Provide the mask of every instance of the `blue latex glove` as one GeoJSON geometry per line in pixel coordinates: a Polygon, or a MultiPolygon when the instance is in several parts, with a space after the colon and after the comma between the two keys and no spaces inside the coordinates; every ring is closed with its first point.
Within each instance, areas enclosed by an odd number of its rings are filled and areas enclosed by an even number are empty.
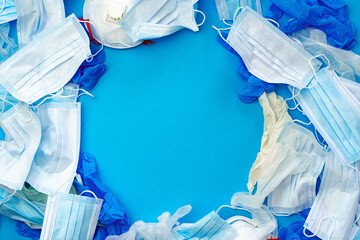
{"type": "Polygon", "coordinates": [[[102,51],[93,57],[92,61],[88,62],[85,60],[81,65],[75,74],[72,79],[72,82],[79,84],[81,88],[82,87],[87,90],[89,90],[93,89],[98,82],[99,80],[104,74],[106,70],[106,66],[104,63],[106,60],[106,55],[104,51],[102,51]]]}
{"type": "Polygon", "coordinates": [[[41,230],[39,229],[33,229],[29,227],[29,226],[24,223],[20,221],[17,221],[16,230],[18,234],[24,237],[27,237],[32,239],[33,240],[39,240],[40,238],[41,230]]]}
{"type": "Polygon", "coordinates": [[[341,48],[348,49],[352,47],[356,44],[355,35],[356,37],[356,29],[353,23],[349,20],[348,13],[348,6],[340,0],[301,0],[303,1],[295,0],[270,0],[274,4],[270,7],[268,17],[278,21],[282,14],[279,12],[282,11],[293,18],[286,25],[281,26],[281,30],[287,34],[295,32],[310,26],[322,30],[327,34],[328,40],[330,45],[341,48]]]}
{"type": "MultiPolygon", "coordinates": [[[[279,240],[320,240],[320,238],[316,237],[317,236],[311,237],[306,237],[303,233],[304,226],[305,220],[307,217],[310,211],[310,209],[306,209],[299,213],[303,218],[303,220],[299,220],[292,223],[287,227],[280,227],[279,232],[279,240]]],[[[305,232],[309,235],[313,234],[309,231],[305,232]]]]}
{"type": "Polygon", "coordinates": [[[105,225],[106,229],[98,230],[96,235],[94,239],[98,240],[103,239],[108,235],[119,235],[129,230],[130,224],[124,209],[116,198],[109,190],[100,180],[97,173],[97,169],[95,160],[94,156],[89,153],[82,152],[79,157],[79,161],[77,171],[81,176],[84,186],[80,184],[76,179],[74,183],[79,192],[80,193],[86,190],[89,190],[95,193],[97,197],[104,200],[102,208],[100,213],[99,220],[101,223],[105,225]]]}
{"type": "MultiPolygon", "coordinates": [[[[245,85],[240,91],[238,95],[239,100],[247,104],[252,102],[258,99],[259,96],[265,91],[269,93],[275,90],[275,85],[270,83],[265,82],[251,74],[246,67],[242,59],[238,53],[226,42],[218,35],[217,38],[217,42],[226,49],[230,52],[234,54],[239,57],[240,63],[239,67],[237,71],[237,72],[242,78],[247,79],[247,83],[245,85]]],[[[222,33],[223,37],[226,39],[228,35],[227,33],[222,33]]]]}

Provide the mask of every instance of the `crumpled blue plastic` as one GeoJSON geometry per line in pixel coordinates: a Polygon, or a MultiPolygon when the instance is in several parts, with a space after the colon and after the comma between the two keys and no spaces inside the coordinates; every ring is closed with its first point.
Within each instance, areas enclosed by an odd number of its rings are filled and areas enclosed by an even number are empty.
{"type": "Polygon", "coordinates": [[[31,228],[23,222],[19,221],[17,221],[16,230],[17,233],[22,236],[25,237],[31,238],[33,240],[39,240],[40,238],[41,230],[39,229],[33,229],[31,228]]]}
{"type": "Polygon", "coordinates": [[[267,17],[277,21],[282,17],[281,10],[292,18],[286,24],[281,26],[281,30],[286,34],[290,34],[310,26],[324,31],[327,35],[329,44],[338,48],[349,49],[356,44],[355,35],[356,37],[356,29],[354,24],[350,20],[348,16],[348,6],[340,0],[301,0],[303,1],[295,0],[270,0],[273,4],[270,8],[267,17]]]}
{"type": "MultiPolygon", "coordinates": [[[[320,238],[316,237],[317,236],[311,237],[306,237],[303,233],[304,226],[305,220],[307,217],[310,211],[310,209],[306,209],[299,213],[303,218],[303,220],[299,220],[292,223],[287,227],[280,227],[278,236],[280,240],[320,240],[320,238]]],[[[309,231],[307,231],[308,236],[313,234],[309,231]]]]}
{"type": "MultiPolygon", "coordinates": [[[[75,187],[77,188],[80,193],[86,190],[89,190],[95,193],[97,197],[104,200],[102,208],[100,213],[99,220],[101,223],[105,225],[105,229],[97,229],[96,234],[94,240],[101,240],[105,239],[109,235],[119,235],[129,230],[130,225],[129,220],[126,214],[124,209],[116,198],[109,190],[100,180],[97,173],[97,169],[96,165],[95,158],[91,153],[82,152],[79,157],[79,161],[77,171],[80,175],[83,182],[84,186],[76,180],[74,182],[75,187]]],[[[98,228],[104,228],[99,226],[98,226],[98,228]]]]}
{"type": "MultiPolygon", "coordinates": [[[[258,99],[264,91],[268,93],[274,91],[275,91],[275,84],[268,83],[252,75],[248,70],[239,54],[226,42],[222,39],[220,35],[218,35],[217,38],[217,42],[226,49],[230,52],[234,54],[239,57],[240,63],[237,72],[242,78],[247,79],[246,83],[243,87],[238,94],[238,99],[243,102],[243,103],[248,104],[258,99]]],[[[227,33],[222,33],[223,37],[226,39],[228,35],[227,33]]]]}
{"type": "Polygon", "coordinates": [[[79,84],[80,86],[81,87],[87,90],[92,90],[106,71],[106,66],[104,63],[106,60],[106,55],[104,51],[103,50],[93,57],[92,61],[87,62],[86,60],[83,62],[75,74],[72,79],[72,82],[79,84]]]}

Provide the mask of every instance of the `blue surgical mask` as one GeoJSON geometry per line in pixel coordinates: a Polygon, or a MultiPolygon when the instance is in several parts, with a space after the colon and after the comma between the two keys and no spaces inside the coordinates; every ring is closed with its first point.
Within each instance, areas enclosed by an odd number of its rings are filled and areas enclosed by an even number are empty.
{"type": "Polygon", "coordinates": [[[304,172],[286,177],[271,193],[268,197],[267,205],[271,211],[278,215],[289,215],[300,212],[305,209],[311,208],[316,196],[316,185],[317,179],[322,171],[324,164],[325,156],[325,152],[322,154],[320,154],[312,160],[310,164],[304,172]]]}
{"type": "Polygon", "coordinates": [[[241,12],[232,26],[230,32],[226,41],[231,45],[242,58],[250,73],[259,78],[269,83],[277,83],[288,84],[300,89],[305,88],[321,65],[321,62],[316,59],[302,48],[300,45],[288,37],[271,23],[250,8],[246,7],[241,12]]]}
{"type": "Polygon", "coordinates": [[[17,19],[17,14],[14,0],[1,0],[0,3],[0,24],[3,24],[14,20],[17,19]]]}
{"type": "Polygon", "coordinates": [[[194,5],[197,5],[197,0],[188,0],[184,1],[177,1],[175,10],[169,12],[166,16],[159,21],[153,20],[158,14],[153,17],[150,21],[140,24],[135,31],[132,37],[134,41],[146,40],[151,39],[163,37],[174,33],[184,28],[190,29],[195,32],[199,31],[199,26],[202,25],[205,19],[205,15],[201,11],[194,9],[194,5]],[[197,12],[203,15],[203,22],[197,25],[195,18],[197,12]]]}
{"type": "Polygon", "coordinates": [[[93,239],[100,212],[102,206],[103,200],[95,198],[69,194],[58,193],[53,196],[49,196],[47,203],[43,226],[40,238],[40,240],[58,240],[68,239],[89,240],[93,239]]]}
{"type": "Polygon", "coordinates": [[[0,125],[6,135],[6,139],[0,142],[0,184],[4,185],[15,190],[21,190],[28,175],[35,154],[40,143],[41,133],[40,121],[32,110],[26,104],[19,102],[7,111],[0,115],[0,125]]]}
{"type": "Polygon", "coordinates": [[[357,229],[354,228],[355,216],[358,206],[358,202],[360,195],[360,188],[358,170],[354,170],[355,166],[345,166],[341,164],[332,152],[329,152],[325,162],[325,165],[320,187],[319,192],[312,206],[309,214],[304,225],[305,229],[304,230],[305,234],[309,236],[315,235],[323,239],[352,239],[351,237],[357,229]]]}
{"type": "Polygon", "coordinates": [[[37,35],[46,30],[60,23],[65,16],[65,12],[64,7],[63,0],[16,0],[15,2],[17,13],[17,31],[19,48],[21,48],[34,39],[37,35]]]}
{"type": "Polygon", "coordinates": [[[229,223],[228,223],[220,217],[213,211],[201,219],[197,222],[193,224],[183,224],[173,229],[173,234],[176,240],[205,239],[212,239],[216,240],[227,239],[231,239],[236,235],[229,223]]]}
{"type": "Polygon", "coordinates": [[[360,106],[359,102],[351,92],[344,84],[334,71],[326,69],[321,69],[317,74],[317,78],[314,77],[311,81],[312,88],[302,90],[296,97],[296,98],[304,112],[325,140],[336,156],[338,160],[345,164],[350,164],[360,159],[360,106]]]}
{"type": "Polygon", "coordinates": [[[24,194],[20,191],[14,191],[0,184],[0,202],[3,202],[0,206],[0,214],[4,215],[13,219],[26,222],[33,225],[41,226],[43,222],[46,205],[41,203],[29,201],[24,194]]]}
{"type": "Polygon", "coordinates": [[[80,145],[81,103],[71,102],[49,102],[43,104],[38,107],[37,112],[41,125],[42,133],[41,141],[33,161],[31,169],[27,179],[28,183],[37,190],[48,195],[53,194],[57,192],[68,193],[73,182],[68,180],[76,175],[76,171],[79,157],[80,145]]]}
{"type": "Polygon", "coordinates": [[[0,65],[0,84],[8,90],[10,94],[20,100],[30,104],[49,94],[57,91],[63,87],[73,76],[82,62],[91,56],[89,45],[89,40],[78,19],[72,14],[57,25],[40,35],[0,65]]]}
{"type": "Polygon", "coordinates": [[[234,17],[236,12],[239,8],[248,6],[249,7],[256,11],[261,15],[262,15],[262,13],[261,0],[215,0],[220,20],[233,20],[234,17]]]}

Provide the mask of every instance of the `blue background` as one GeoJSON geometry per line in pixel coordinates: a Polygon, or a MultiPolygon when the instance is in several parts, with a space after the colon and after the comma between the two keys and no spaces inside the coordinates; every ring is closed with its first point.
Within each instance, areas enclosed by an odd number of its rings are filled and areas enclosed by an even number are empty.
{"type": "MultiPolygon", "coordinates": [[[[81,150],[90,152],[96,156],[99,173],[102,180],[120,200],[132,222],[139,220],[157,222],[157,217],[167,210],[173,213],[181,206],[191,204],[194,210],[182,220],[186,222],[193,222],[224,204],[229,204],[232,194],[238,191],[245,191],[249,171],[259,149],[263,130],[263,118],[262,109],[257,102],[247,105],[237,100],[237,93],[244,83],[236,72],[239,61],[236,57],[221,47],[216,41],[217,32],[210,26],[225,26],[219,21],[214,0],[201,0],[198,8],[206,14],[206,21],[197,34],[186,29],[165,38],[155,40],[154,44],[126,50],[105,49],[107,56],[107,71],[93,91],[95,99],[85,96],[80,98],[82,103],[82,129],[81,150]]],[[[15,231],[16,222],[4,216],[0,216],[0,239],[26,239],[19,236],[15,231]]],[[[65,0],[66,14],[75,13],[78,17],[82,17],[83,0],[65,0]]],[[[344,0],[349,6],[351,20],[360,28],[360,4],[355,0],[344,0]]],[[[279,86],[277,92],[284,96],[290,96],[284,86],[279,86]]],[[[263,8],[266,13],[270,3],[263,0],[263,8]]],[[[360,54],[360,48],[358,44],[353,50],[360,54]]],[[[201,15],[196,19],[201,22],[201,15]]],[[[16,26],[12,24],[13,32],[16,26]]]]}

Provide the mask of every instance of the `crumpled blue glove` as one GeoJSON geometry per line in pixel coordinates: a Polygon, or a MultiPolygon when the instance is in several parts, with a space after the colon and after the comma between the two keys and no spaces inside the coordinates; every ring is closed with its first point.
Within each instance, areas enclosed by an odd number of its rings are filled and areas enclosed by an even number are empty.
{"type": "Polygon", "coordinates": [[[41,231],[40,229],[33,229],[31,228],[23,222],[19,221],[17,221],[16,230],[17,233],[22,236],[25,237],[31,238],[33,240],[38,240],[40,239],[41,231]]]}
{"type": "Polygon", "coordinates": [[[78,174],[80,174],[84,185],[81,184],[75,179],[74,184],[80,193],[86,190],[89,190],[95,193],[97,197],[104,200],[102,208],[100,213],[99,220],[103,225],[104,223],[106,229],[97,229],[97,233],[95,236],[94,240],[103,240],[108,235],[119,235],[129,230],[130,224],[124,209],[116,198],[109,190],[100,180],[97,173],[97,169],[95,159],[93,155],[89,153],[81,152],[79,157],[79,161],[77,171],[78,174]]]}
{"type": "Polygon", "coordinates": [[[106,66],[104,63],[106,60],[106,55],[104,51],[103,50],[93,57],[92,61],[88,62],[85,60],[81,65],[75,74],[72,79],[72,82],[79,84],[81,88],[82,87],[87,90],[92,90],[98,82],[99,80],[104,74],[106,70],[106,66]]]}
{"type": "Polygon", "coordinates": [[[356,37],[356,29],[353,23],[349,20],[348,13],[348,6],[340,0],[304,0],[300,1],[296,0],[270,0],[273,4],[270,8],[267,17],[277,21],[281,18],[282,14],[279,12],[282,11],[293,18],[285,25],[281,26],[281,30],[286,34],[290,34],[310,26],[324,31],[327,35],[330,46],[331,45],[339,48],[348,49],[352,47],[356,44],[355,35],[356,37]]]}
{"type": "MultiPolygon", "coordinates": [[[[234,54],[239,57],[240,63],[239,67],[237,71],[237,72],[242,78],[247,79],[247,81],[245,85],[240,91],[238,95],[239,100],[246,104],[248,104],[258,99],[264,91],[268,93],[274,91],[275,91],[275,84],[268,83],[252,75],[248,70],[239,54],[226,42],[222,39],[220,35],[218,35],[217,38],[217,42],[226,49],[230,52],[234,54]]],[[[226,39],[228,35],[227,33],[222,33],[223,37],[226,39]]]]}

